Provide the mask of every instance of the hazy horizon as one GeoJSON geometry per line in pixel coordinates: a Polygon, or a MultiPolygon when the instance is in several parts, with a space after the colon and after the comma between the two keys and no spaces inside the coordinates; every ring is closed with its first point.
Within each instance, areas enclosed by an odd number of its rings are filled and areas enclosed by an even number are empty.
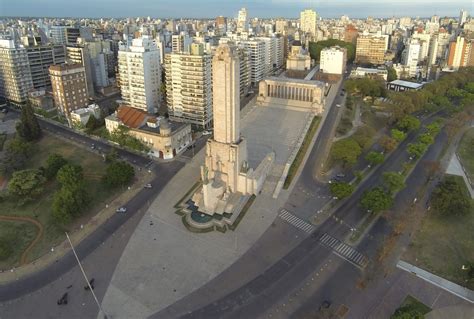
{"type": "Polygon", "coordinates": [[[280,17],[291,18],[297,18],[301,9],[308,8],[315,9],[322,18],[335,18],[345,14],[353,18],[364,18],[370,16],[382,18],[406,16],[417,17],[428,17],[436,14],[440,16],[458,17],[461,9],[473,12],[473,0],[455,0],[451,1],[439,0],[420,0],[416,1],[404,0],[389,0],[385,1],[373,0],[363,0],[358,2],[349,0],[318,1],[302,0],[298,1],[286,0],[246,0],[240,1],[220,0],[182,0],[166,1],[142,0],[140,7],[131,5],[129,0],[85,0],[78,2],[67,2],[63,0],[0,0],[0,12],[3,17],[46,17],[69,18],[111,18],[144,17],[150,16],[156,18],[211,18],[222,15],[228,17],[236,17],[240,7],[246,7],[249,17],[270,18],[280,17]]]}

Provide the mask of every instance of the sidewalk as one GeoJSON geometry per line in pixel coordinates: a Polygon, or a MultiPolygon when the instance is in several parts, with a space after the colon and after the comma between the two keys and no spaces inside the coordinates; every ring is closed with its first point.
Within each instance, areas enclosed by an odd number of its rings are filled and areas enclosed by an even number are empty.
{"type": "Polygon", "coordinates": [[[449,292],[471,303],[474,303],[474,291],[473,291],[442,278],[429,272],[408,263],[400,260],[397,264],[397,268],[404,270],[413,274],[432,284],[449,292]]]}

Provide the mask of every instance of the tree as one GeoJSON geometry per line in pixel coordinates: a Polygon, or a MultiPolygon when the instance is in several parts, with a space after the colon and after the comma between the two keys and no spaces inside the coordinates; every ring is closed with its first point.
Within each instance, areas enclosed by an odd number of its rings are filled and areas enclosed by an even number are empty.
{"type": "Polygon", "coordinates": [[[107,186],[112,187],[123,186],[130,182],[134,176],[135,173],[133,167],[129,164],[125,162],[121,161],[112,161],[108,166],[106,170],[106,174],[103,179],[104,182],[107,186]]]}
{"type": "Polygon", "coordinates": [[[471,201],[465,185],[461,178],[456,176],[447,175],[435,188],[431,196],[431,203],[435,212],[442,216],[460,216],[465,215],[471,212],[471,201]]]}
{"type": "Polygon", "coordinates": [[[359,145],[362,149],[365,149],[371,145],[372,143],[373,138],[376,133],[375,129],[369,126],[365,125],[363,126],[358,128],[356,132],[352,135],[352,137],[359,145]]]}
{"type": "Polygon", "coordinates": [[[105,161],[111,163],[109,162],[113,162],[117,160],[118,160],[119,156],[117,150],[115,148],[111,148],[109,152],[106,154],[105,161]]]}
{"type": "Polygon", "coordinates": [[[394,139],[398,142],[399,142],[403,141],[406,137],[406,133],[397,129],[392,129],[391,131],[391,135],[393,139],[394,139]]]}
{"type": "Polygon", "coordinates": [[[87,206],[89,197],[82,182],[78,183],[80,184],[74,185],[64,186],[58,191],[54,195],[52,207],[54,220],[59,224],[65,225],[71,221],[75,217],[79,216],[84,208],[87,206]]]}
{"type": "Polygon", "coordinates": [[[392,67],[388,67],[387,69],[388,73],[387,78],[387,82],[391,82],[398,79],[397,74],[394,68],[392,67]]]}
{"type": "Polygon", "coordinates": [[[344,182],[334,182],[330,184],[330,190],[333,196],[337,197],[339,199],[345,198],[349,196],[353,193],[354,189],[354,185],[344,182]]]}
{"type": "Polygon", "coordinates": [[[4,237],[0,237],[0,261],[6,260],[13,254],[13,250],[12,248],[13,246],[11,241],[4,237]]]}
{"type": "Polygon", "coordinates": [[[425,134],[421,134],[418,139],[420,143],[424,144],[428,146],[434,143],[434,139],[432,135],[428,133],[423,133],[425,134]]]}
{"type": "Polygon", "coordinates": [[[336,142],[333,145],[331,154],[333,159],[342,161],[346,165],[351,165],[355,164],[362,151],[360,146],[355,140],[351,138],[347,138],[336,142]]]}
{"type": "Polygon", "coordinates": [[[46,167],[44,173],[45,177],[49,179],[55,178],[57,173],[62,167],[68,163],[66,159],[60,155],[56,154],[50,154],[46,162],[46,167]]]}
{"type": "Polygon", "coordinates": [[[364,208],[373,213],[377,213],[384,210],[389,209],[393,204],[393,199],[389,194],[385,192],[383,188],[377,187],[369,191],[364,192],[360,202],[360,205],[364,208]]]}
{"type": "Polygon", "coordinates": [[[28,169],[14,172],[8,184],[8,193],[13,196],[18,197],[23,203],[32,199],[37,196],[41,194],[43,190],[43,186],[46,180],[41,171],[37,169],[28,169]]]}
{"type": "Polygon", "coordinates": [[[17,132],[20,137],[27,141],[33,141],[39,139],[41,136],[41,129],[37,119],[32,108],[28,103],[22,107],[20,118],[20,121],[16,127],[17,132]]]}
{"type": "Polygon", "coordinates": [[[309,42],[309,51],[311,58],[316,61],[320,61],[320,54],[322,49],[327,47],[331,47],[337,45],[343,47],[347,49],[347,60],[350,64],[354,60],[355,56],[355,45],[352,43],[339,40],[335,39],[329,39],[329,40],[314,42],[309,42]]]}
{"type": "Polygon", "coordinates": [[[5,155],[3,159],[2,166],[3,170],[8,172],[9,171],[21,169],[25,165],[26,161],[29,156],[31,152],[32,144],[18,137],[15,137],[6,143],[5,150],[5,155]]]}
{"type": "Polygon", "coordinates": [[[383,178],[384,186],[386,187],[390,194],[393,194],[401,190],[406,186],[404,176],[400,174],[397,172],[387,172],[383,173],[383,178]]]}
{"type": "Polygon", "coordinates": [[[395,149],[397,145],[397,141],[393,138],[388,136],[384,136],[379,144],[384,148],[385,152],[390,152],[395,149]]]}
{"type": "Polygon", "coordinates": [[[59,169],[56,175],[57,181],[64,187],[71,187],[71,188],[79,184],[83,181],[83,174],[82,167],[78,165],[70,164],[66,164],[59,169]]]}
{"type": "Polygon", "coordinates": [[[434,136],[438,134],[440,132],[441,128],[438,122],[434,122],[426,126],[427,131],[430,135],[434,136]]]}
{"type": "Polygon", "coordinates": [[[377,165],[383,162],[384,160],[384,156],[383,154],[379,152],[371,151],[366,155],[365,159],[373,165],[377,165]]]}
{"type": "Polygon", "coordinates": [[[410,143],[409,145],[408,143],[407,151],[409,155],[415,158],[419,158],[423,155],[427,148],[427,145],[422,143],[416,143],[414,144],[410,143]]]}
{"type": "Polygon", "coordinates": [[[409,115],[407,115],[401,119],[398,123],[397,127],[401,130],[407,132],[414,130],[417,130],[420,126],[420,122],[416,117],[409,115]]]}

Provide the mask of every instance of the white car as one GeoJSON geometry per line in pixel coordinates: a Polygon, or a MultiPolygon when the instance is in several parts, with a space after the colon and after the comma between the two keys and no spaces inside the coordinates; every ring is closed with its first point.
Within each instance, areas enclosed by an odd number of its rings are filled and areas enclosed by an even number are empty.
{"type": "Polygon", "coordinates": [[[204,136],[205,136],[213,134],[209,131],[203,131],[202,134],[204,136]]]}
{"type": "Polygon", "coordinates": [[[340,104],[336,104],[336,108],[337,106],[338,108],[342,106],[340,104]]]}
{"type": "Polygon", "coordinates": [[[144,188],[151,189],[152,188],[152,184],[150,183],[149,183],[145,185],[144,188]]]}
{"type": "Polygon", "coordinates": [[[127,208],[125,207],[121,207],[117,209],[116,212],[117,213],[125,213],[127,212],[127,208]]]}

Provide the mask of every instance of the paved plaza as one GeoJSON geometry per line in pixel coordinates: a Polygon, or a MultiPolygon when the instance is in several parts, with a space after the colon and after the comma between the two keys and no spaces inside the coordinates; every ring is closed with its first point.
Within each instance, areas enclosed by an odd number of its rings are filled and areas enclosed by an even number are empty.
{"type": "Polygon", "coordinates": [[[199,178],[200,173],[199,168],[203,163],[205,148],[170,181],[168,185],[155,200],[132,236],[119,262],[103,300],[102,304],[106,312],[114,318],[143,318],[175,302],[203,285],[223,271],[247,251],[272,223],[286,199],[284,193],[276,200],[272,198],[273,191],[287,161],[310,116],[309,113],[270,107],[257,107],[251,102],[242,112],[242,135],[248,138],[248,156],[250,166],[254,168],[272,149],[276,155],[274,167],[260,194],[236,230],[225,233],[215,232],[200,234],[188,232],[175,212],[174,206],[199,178]]]}

